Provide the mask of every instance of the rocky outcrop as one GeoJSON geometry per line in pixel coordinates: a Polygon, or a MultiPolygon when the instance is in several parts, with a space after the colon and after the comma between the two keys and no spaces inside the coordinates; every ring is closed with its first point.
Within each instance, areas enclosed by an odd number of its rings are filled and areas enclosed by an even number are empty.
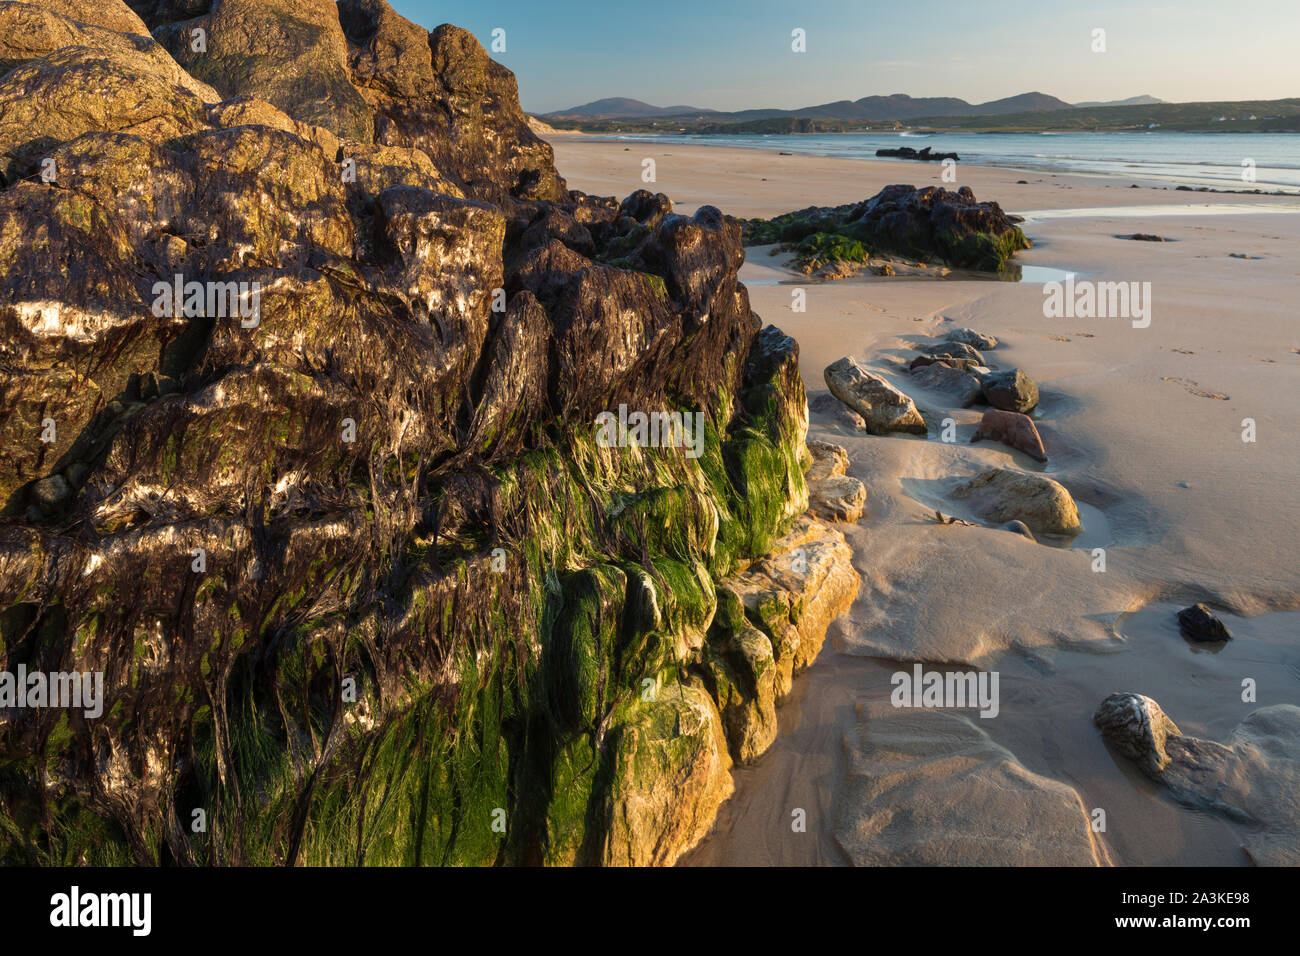
{"type": "Polygon", "coordinates": [[[164,23],[149,19],[154,35],[189,73],[212,86],[225,98],[246,95],[261,98],[303,122],[327,128],[338,137],[368,142],[372,139],[375,123],[366,103],[352,82],[348,69],[349,45],[340,24],[340,8],[331,0],[222,0],[208,4],[200,15],[164,23]]]}
{"type": "Polygon", "coordinates": [[[756,219],[745,222],[746,244],[797,243],[818,232],[861,243],[868,252],[885,251],[924,261],[941,261],[951,266],[992,271],[1001,270],[1016,252],[1030,247],[1030,242],[996,202],[978,202],[968,186],[954,192],[934,186],[918,187],[903,184],[889,186],[862,202],[834,207],[811,207],[778,216],[770,220],[756,219]]]}
{"type": "Polygon", "coordinates": [[[910,147],[890,148],[882,148],[877,150],[875,155],[883,157],[889,157],[920,161],[936,161],[951,160],[956,161],[960,158],[957,153],[932,152],[932,147],[927,146],[918,151],[910,147]]]}
{"type": "Polygon", "coordinates": [[[1242,720],[1223,743],[1184,735],[1154,700],[1137,693],[1110,694],[1102,703],[1093,719],[1108,742],[1184,805],[1225,817],[1244,826],[1244,848],[1258,866],[1300,866],[1300,706],[1276,705],[1258,709],[1242,720]]]}
{"type": "Polygon", "coordinates": [[[512,76],[454,26],[425,33],[380,3],[304,4],[144,0],[132,6],[176,61],[136,32],[48,19],[67,4],[29,4],[51,38],[0,79],[0,563],[0,656],[5,669],[103,673],[103,714],[31,707],[0,713],[0,861],[7,863],[341,864],[670,863],[701,836],[730,790],[730,763],[762,753],[775,727],[771,709],[857,590],[847,546],[837,531],[807,515],[808,415],[794,340],[755,317],[738,277],[742,227],[710,206],[683,218],[665,197],[636,194],[625,202],[569,192],[522,118],[512,76]],[[597,424],[626,410],[656,416],[652,440],[597,424]],[[194,809],[206,811],[206,831],[189,828],[194,809]],[[202,28],[206,55],[189,41],[202,28]]]}
{"type": "Polygon", "coordinates": [[[1078,510],[1070,494],[1062,485],[1045,476],[995,468],[987,471],[957,486],[950,494],[955,499],[968,501],[974,512],[987,521],[1001,523],[1015,520],[1023,521],[1034,533],[1056,535],[1076,535],[1082,530],[1078,510]]]}
{"type": "Polygon", "coordinates": [[[823,376],[831,394],[862,416],[867,431],[877,436],[897,432],[925,434],[928,428],[911,398],[880,377],[868,372],[852,358],[846,356],[826,368],[823,376]]]}

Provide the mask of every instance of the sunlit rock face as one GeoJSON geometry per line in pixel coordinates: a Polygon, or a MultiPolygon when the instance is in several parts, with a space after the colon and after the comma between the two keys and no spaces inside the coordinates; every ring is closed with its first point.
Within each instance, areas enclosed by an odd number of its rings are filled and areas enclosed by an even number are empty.
{"type": "Polygon", "coordinates": [[[666,197],[598,198],[569,191],[519,109],[514,78],[457,27],[424,31],[379,2],[0,3],[0,21],[39,24],[38,42],[0,49],[0,479],[0,663],[5,671],[102,673],[102,712],[70,707],[0,708],[0,861],[40,863],[339,864],[670,863],[702,836],[731,788],[731,763],[755,759],[772,740],[772,706],[857,590],[842,536],[806,517],[807,409],[793,340],[758,321],[736,276],[743,257],[739,224],[711,208],[678,217],[666,197]],[[596,416],[619,408],[698,417],[690,440],[597,442],[596,416]]]}

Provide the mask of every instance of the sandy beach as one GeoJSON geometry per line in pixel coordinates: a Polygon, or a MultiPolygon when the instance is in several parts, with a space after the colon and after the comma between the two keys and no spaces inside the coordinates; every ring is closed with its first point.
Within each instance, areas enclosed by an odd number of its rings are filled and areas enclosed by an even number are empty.
{"type": "Polygon", "coordinates": [[[708,203],[736,217],[767,217],[804,207],[860,201],[891,183],[962,186],[1020,216],[1034,247],[1015,256],[1018,264],[1050,270],[1020,282],[872,276],[825,283],[798,275],[765,249],[751,249],[742,273],[755,312],[797,339],[810,401],[826,391],[825,366],[847,355],[909,394],[930,421],[955,420],[956,442],[925,436],[872,437],[813,411],[809,436],[843,445],[868,493],[866,514],[846,530],[864,583],[851,611],[780,711],[780,736],[759,763],[736,772],[736,792],[687,864],[956,863],[1242,864],[1269,858],[1266,846],[1295,839],[1295,799],[1278,798],[1248,823],[1188,808],[1109,751],[1091,720],[1099,701],[1113,692],[1138,692],[1157,700],[1184,733],[1222,742],[1248,714],[1267,705],[1300,703],[1300,514],[1294,503],[1295,464],[1300,456],[1293,415],[1300,406],[1300,330],[1295,313],[1300,243],[1300,202],[1294,198],[1181,192],[1160,183],[958,165],[956,183],[943,183],[938,165],[845,160],[741,150],[555,136],[556,166],[572,189],[622,197],[641,187],[666,193],[686,215],[708,203]],[[916,386],[906,370],[911,355],[955,327],[971,327],[1001,340],[987,358],[1000,369],[1023,368],[1042,395],[1034,416],[1049,458],[1045,466],[996,442],[969,443],[982,412],[916,386]],[[1043,473],[1066,486],[1080,506],[1085,532],[1063,546],[1035,542],[981,522],[948,495],[955,483],[993,466],[1043,473]],[[998,671],[1002,709],[996,719],[914,712],[903,723],[889,705],[891,673],[915,662],[998,671]],[[1138,329],[1127,318],[1046,318],[1043,279],[1065,272],[1082,279],[1150,282],[1151,324],[1138,329]],[[1179,636],[1175,612],[1195,600],[1213,605],[1237,638],[1215,654],[1179,636]],[[973,520],[971,525],[936,523],[934,510],[973,520]],[[656,182],[641,182],[642,158],[655,159],[656,182]],[[1118,237],[1140,231],[1173,240],[1143,243],[1118,237]],[[793,288],[806,289],[806,312],[791,311],[793,288]],[[791,831],[795,809],[806,810],[807,832],[791,831]],[[1257,684],[1257,700],[1242,700],[1245,680],[1257,684]],[[1104,830],[1087,827],[1104,810],[1104,830]]]}

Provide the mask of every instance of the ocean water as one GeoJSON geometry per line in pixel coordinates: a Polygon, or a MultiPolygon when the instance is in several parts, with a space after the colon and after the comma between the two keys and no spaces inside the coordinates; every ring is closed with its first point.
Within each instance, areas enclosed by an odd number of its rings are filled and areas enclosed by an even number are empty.
{"type": "MultiPolygon", "coordinates": [[[[1103,133],[893,133],[805,135],[669,135],[631,134],[598,138],[705,144],[847,158],[876,159],[876,149],[909,146],[918,150],[929,145],[933,152],[957,152],[961,162],[1016,168],[1032,172],[1068,172],[1133,178],[1137,181],[1223,188],[1300,191],[1300,135],[1280,133],[1193,133],[1148,131],[1103,133]],[[1244,173],[1253,170],[1254,182],[1242,178],[1244,173]]],[[[912,165],[910,160],[887,160],[912,165]]]]}

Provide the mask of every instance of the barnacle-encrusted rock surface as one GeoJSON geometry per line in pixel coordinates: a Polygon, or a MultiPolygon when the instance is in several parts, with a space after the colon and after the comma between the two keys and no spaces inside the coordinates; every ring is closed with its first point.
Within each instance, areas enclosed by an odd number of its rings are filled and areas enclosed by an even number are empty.
{"type": "Polygon", "coordinates": [[[807,409],[793,340],[759,322],[738,279],[741,225],[708,206],[689,219],[672,213],[669,198],[639,191],[623,202],[569,191],[519,109],[513,76],[454,26],[427,32],[376,1],[147,0],[93,3],[0,3],[0,21],[40,25],[31,43],[0,46],[0,460],[0,662],[5,670],[103,672],[103,714],[53,707],[0,710],[0,861],[36,863],[337,864],[670,863],[704,834],[731,788],[730,765],[760,755],[775,734],[774,706],[858,588],[842,535],[807,515],[807,409]],[[619,410],[685,413],[690,444],[597,442],[596,415],[619,410]]]}

